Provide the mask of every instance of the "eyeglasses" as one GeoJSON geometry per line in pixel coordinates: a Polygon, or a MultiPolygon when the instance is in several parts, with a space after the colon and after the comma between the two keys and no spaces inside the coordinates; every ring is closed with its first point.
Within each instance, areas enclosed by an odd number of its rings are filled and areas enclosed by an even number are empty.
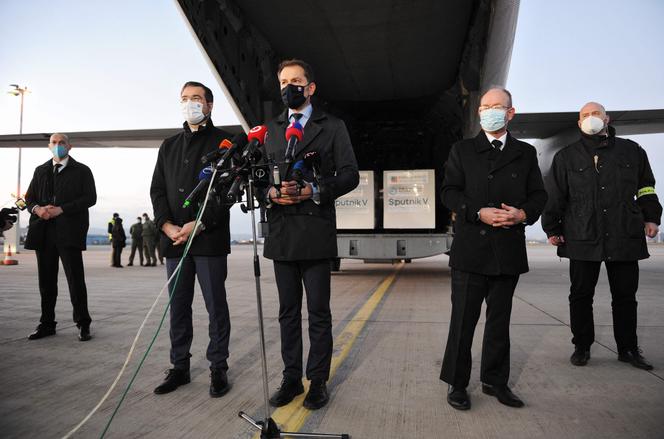
{"type": "Polygon", "coordinates": [[[488,109],[494,109],[498,110],[501,109],[508,110],[512,107],[507,107],[500,104],[495,104],[490,106],[488,105],[483,105],[479,106],[479,111],[481,112],[488,109]]]}

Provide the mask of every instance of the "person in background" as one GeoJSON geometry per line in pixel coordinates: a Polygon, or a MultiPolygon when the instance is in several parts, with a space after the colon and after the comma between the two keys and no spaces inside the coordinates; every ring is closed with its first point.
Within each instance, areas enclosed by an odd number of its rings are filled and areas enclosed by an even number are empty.
{"type": "Polygon", "coordinates": [[[115,219],[112,231],[113,263],[113,267],[120,268],[124,268],[121,264],[121,254],[123,249],[126,245],[126,236],[125,231],[123,225],[123,220],[119,217],[115,219]]]}
{"type": "Polygon", "coordinates": [[[143,218],[142,232],[143,250],[146,260],[146,266],[156,266],[155,246],[158,241],[158,232],[155,224],[149,217],[147,213],[143,213],[143,218]]]}
{"type": "Polygon", "coordinates": [[[137,217],[137,222],[133,224],[130,228],[130,235],[132,240],[131,251],[129,259],[127,266],[133,266],[133,263],[136,251],[138,251],[139,259],[141,267],[144,265],[143,256],[143,243],[142,232],[143,226],[141,221],[141,217],[137,217]]]}
{"type": "Polygon", "coordinates": [[[114,254],[112,244],[112,233],[116,218],[120,217],[119,216],[119,213],[115,212],[117,213],[113,213],[112,217],[109,221],[107,225],[107,230],[109,242],[111,245],[112,250],[110,256],[110,266],[113,267],[114,263],[114,254]]]}
{"type": "Polygon", "coordinates": [[[73,309],[73,319],[79,330],[79,341],[87,341],[91,339],[90,327],[91,319],[88,308],[82,251],[86,250],[86,238],[89,226],[89,208],[95,204],[97,199],[94,177],[89,167],[75,160],[69,154],[72,147],[66,134],[55,133],[51,136],[48,146],[53,158],[36,168],[25,197],[27,208],[31,213],[25,245],[25,249],[34,249],[36,253],[41,301],[41,318],[36,330],[27,338],[34,340],[56,334],[55,308],[58,291],[58,278],[59,262],[61,261],[66,275],[73,309]]]}

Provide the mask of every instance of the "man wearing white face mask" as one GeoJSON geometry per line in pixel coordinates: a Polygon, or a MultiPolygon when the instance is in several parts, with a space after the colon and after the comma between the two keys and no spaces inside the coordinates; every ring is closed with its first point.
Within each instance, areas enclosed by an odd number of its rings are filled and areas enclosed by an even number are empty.
{"type": "Polygon", "coordinates": [[[56,334],[55,308],[58,290],[57,286],[59,262],[61,260],[68,281],[70,296],[73,307],[73,319],[79,329],[79,340],[84,341],[90,340],[90,326],[91,320],[88,310],[82,251],[86,249],[86,240],[89,224],[88,209],[96,203],[96,194],[94,178],[88,167],[69,156],[71,145],[66,134],[56,133],[50,137],[49,148],[53,156],[50,160],[36,168],[25,198],[28,210],[31,214],[25,248],[36,250],[41,301],[41,314],[40,323],[35,332],[31,333],[28,339],[33,340],[56,334]]]}
{"type": "Polygon", "coordinates": [[[501,403],[511,407],[521,407],[525,404],[508,388],[510,365],[510,349],[509,328],[513,294],[521,274],[528,271],[524,229],[537,221],[547,199],[534,147],[511,136],[507,130],[507,125],[514,115],[511,94],[503,88],[492,88],[483,95],[478,109],[482,131],[474,138],[462,140],[453,145],[446,164],[442,192],[442,203],[456,214],[454,239],[450,252],[452,314],[440,378],[449,384],[447,400],[454,409],[467,410],[472,406],[466,389],[471,375],[471,350],[474,332],[484,300],[487,305],[480,374],[483,392],[496,397],[501,403]]]}
{"type": "Polygon", "coordinates": [[[185,205],[185,200],[199,182],[199,174],[202,168],[201,158],[211,152],[217,151],[221,140],[230,138],[230,134],[215,127],[211,119],[213,95],[209,88],[199,82],[186,82],[181,90],[180,97],[182,115],[185,120],[182,131],[164,141],[160,148],[154,171],[150,192],[154,213],[154,223],[161,232],[159,245],[166,260],[167,276],[171,277],[182,257],[185,245],[191,234],[195,234],[187,255],[183,261],[176,285],[171,284],[170,331],[171,348],[170,358],[173,368],[168,370],[166,380],[153,390],[157,394],[169,393],[190,382],[190,349],[193,338],[192,307],[195,280],[198,279],[209,316],[209,341],[207,352],[211,373],[210,397],[221,397],[231,389],[227,377],[230,329],[229,311],[226,297],[225,282],[227,271],[227,256],[230,252],[229,206],[222,204],[219,196],[211,196],[201,220],[200,227],[194,230],[195,221],[198,211],[202,206],[202,200],[193,200],[192,205],[185,205]]]}
{"type": "Polygon", "coordinates": [[[655,191],[655,180],[645,151],[635,142],[615,136],[615,129],[609,125],[609,117],[601,104],[589,102],[580,109],[578,125],[581,131],[581,139],[559,151],[553,159],[549,191],[550,199],[542,218],[542,226],[551,244],[557,246],[558,256],[570,258],[570,317],[575,349],[569,361],[576,366],[585,366],[590,358],[590,347],[594,341],[593,298],[602,262],[605,263],[611,292],[614,333],[620,361],[631,363],[634,367],[650,370],[653,366],[643,357],[637,341],[637,318],[638,260],[649,257],[645,237],[654,237],[658,232],[662,209],[655,191]]]}

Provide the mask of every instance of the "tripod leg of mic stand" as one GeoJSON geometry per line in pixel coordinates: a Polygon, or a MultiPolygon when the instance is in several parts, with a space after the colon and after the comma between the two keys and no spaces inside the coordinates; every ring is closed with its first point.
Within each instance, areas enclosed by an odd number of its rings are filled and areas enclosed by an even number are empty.
{"type": "Polygon", "coordinates": [[[350,435],[346,434],[330,434],[316,433],[294,432],[281,432],[280,435],[281,438],[298,438],[321,439],[350,439],[350,435]]]}

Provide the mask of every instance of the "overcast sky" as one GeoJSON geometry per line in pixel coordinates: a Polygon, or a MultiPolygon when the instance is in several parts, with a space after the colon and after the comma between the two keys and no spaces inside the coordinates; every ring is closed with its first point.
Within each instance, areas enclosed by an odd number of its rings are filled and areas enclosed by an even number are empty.
{"type": "MultiPolygon", "coordinates": [[[[14,82],[34,91],[26,97],[23,133],[178,127],[182,122],[178,103],[180,86],[187,80],[196,80],[210,85],[216,97],[213,119],[217,125],[238,123],[172,0],[131,1],[73,0],[1,0],[0,7],[3,24],[0,29],[0,89],[14,82]]],[[[664,108],[664,50],[660,47],[664,37],[664,2],[653,0],[618,1],[565,1],[556,2],[522,1],[508,82],[517,110],[523,112],[576,111],[587,100],[601,101],[609,110],[626,110],[664,108]]],[[[94,172],[99,199],[91,211],[91,227],[104,228],[112,212],[119,211],[126,222],[150,208],[148,190],[157,151],[115,149],[73,150],[71,155],[90,166],[94,172]]],[[[17,151],[0,149],[0,206],[8,205],[16,186],[17,151]]],[[[660,186],[664,180],[664,135],[631,136],[647,150],[660,186]]],[[[0,134],[17,134],[19,126],[19,98],[0,93],[0,134]]],[[[45,145],[43,150],[23,149],[22,190],[26,189],[35,167],[50,158],[45,145]]],[[[249,233],[250,225],[246,216],[234,210],[231,223],[234,232],[249,233]]]]}

